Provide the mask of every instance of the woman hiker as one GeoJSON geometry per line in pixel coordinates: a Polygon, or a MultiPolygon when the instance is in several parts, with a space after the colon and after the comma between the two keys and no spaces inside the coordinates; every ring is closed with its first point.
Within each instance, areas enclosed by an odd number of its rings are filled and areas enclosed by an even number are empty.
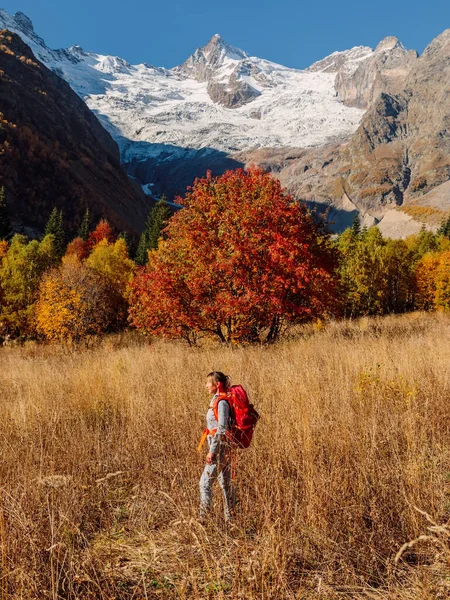
{"type": "Polygon", "coordinates": [[[206,457],[206,463],[200,481],[200,517],[204,518],[210,510],[212,503],[212,488],[216,478],[223,492],[225,503],[225,519],[228,523],[232,516],[235,501],[233,485],[231,481],[232,465],[231,446],[227,438],[227,431],[231,428],[230,409],[228,401],[220,399],[220,395],[225,396],[230,386],[230,378],[218,370],[207,374],[206,388],[212,397],[206,417],[207,428],[205,428],[199,450],[206,438],[209,447],[209,451],[206,457]]]}

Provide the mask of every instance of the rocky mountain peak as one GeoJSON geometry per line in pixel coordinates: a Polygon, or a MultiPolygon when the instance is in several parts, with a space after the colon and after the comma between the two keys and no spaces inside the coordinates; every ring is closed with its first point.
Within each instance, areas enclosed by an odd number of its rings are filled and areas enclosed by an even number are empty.
{"type": "Polygon", "coordinates": [[[354,106],[365,109],[378,99],[381,92],[396,94],[402,89],[409,74],[417,59],[417,53],[413,51],[408,51],[396,36],[388,36],[379,43],[376,48],[366,59],[359,61],[356,69],[352,71],[341,69],[337,74],[335,85],[338,95],[347,106],[354,106]]]}
{"type": "Polygon", "coordinates": [[[13,16],[14,20],[21,29],[26,32],[34,32],[34,27],[32,22],[30,18],[20,11],[19,11],[13,16]]]}
{"type": "Polygon", "coordinates": [[[82,57],[86,57],[90,54],[84,50],[81,46],[77,45],[73,45],[68,48],[67,51],[74,55],[80,56],[82,57]]]}
{"type": "Polygon", "coordinates": [[[239,49],[228,44],[219,34],[215,34],[204,48],[202,49],[207,60],[212,64],[218,63],[221,64],[225,59],[242,60],[248,57],[247,53],[239,49]]]}
{"type": "Polygon", "coordinates": [[[197,49],[178,69],[199,81],[209,81],[216,72],[229,62],[231,65],[249,57],[245,52],[232,46],[225,42],[219,34],[215,34],[206,45],[197,49]]]}
{"type": "Polygon", "coordinates": [[[247,64],[250,60],[249,54],[230,45],[222,39],[219,34],[215,34],[206,45],[196,50],[181,66],[174,69],[173,71],[195,79],[200,82],[208,82],[207,90],[210,97],[214,102],[230,108],[236,108],[250,101],[260,95],[259,91],[242,79],[243,72],[250,73],[252,69],[251,65],[247,64]]]}
{"type": "Polygon", "coordinates": [[[36,46],[41,50],[46,48],[44,40],[38,36],[34,30],[33,24],[30,18],[20,11],[11,16],[6,10],[0,8],[0,29],[6,29],[20,35],[25,41],[31,45],[34,45],[35,54],[38,54],[36,46]]]}
{"type": "Polygon", "coordinates": [[[450,54],[450,29],[446,29],[429,44],[425,49],[422,56],[426,59],[432,59],[436,56],[440,54],[444,54],[446,55],[450,54]]]}
{"type": "Polygon", "coordinates": [[[388,36],[381,40],[375,49],[375,53],[386,51],[390,51],[398,48],[399,49],[405,52],[407,51],[406,49],[396,36],[388,36]]]}

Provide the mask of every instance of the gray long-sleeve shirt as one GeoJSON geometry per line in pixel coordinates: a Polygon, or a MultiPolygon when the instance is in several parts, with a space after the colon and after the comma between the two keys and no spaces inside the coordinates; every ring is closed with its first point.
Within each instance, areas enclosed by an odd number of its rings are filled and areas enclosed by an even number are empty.
{"type": "Polygon", "coordinates": [[[209,449],[211,453],[216,454],[219,452],[222,438],[230,427],[230,408],[229,403],[225,400],[221,400],[218,404],[218,422],[215,418],[213,408],[214,403],[217,398],[217,394],[211,399],[210,407],[206,415],[207,427],[210,430],[217,429],[215,436],[208,435],[208,439],[209,449]]]}

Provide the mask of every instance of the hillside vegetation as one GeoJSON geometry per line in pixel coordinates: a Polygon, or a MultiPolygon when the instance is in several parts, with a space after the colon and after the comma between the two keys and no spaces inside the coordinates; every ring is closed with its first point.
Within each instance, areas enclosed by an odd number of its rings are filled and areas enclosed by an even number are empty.
{"type": "Polygon", "coordinates": [[[359,218],[336,239],[332,239],[326,223],[282,189],[279,181],[257,168],[227,172],[220,177],[198,179],[182,200],[186,207],[172,216],[164,196],[150,212],[136,252],[130,255],[126,234],[116,235],[107,221],[102,219],[92,231],[89,210],[83,217],[76,238],[69,243],[62,212],[55,207],[48,218],[44,239],[30,241],[23,235],[12,235],[4,188],[0,186],[0,343],[15,338],[62,342],[70,346],[91,343],[93,337],[134,327],[143,333],[165,339],[185,339],[191,344],[214,338],[224,344],[274,343],[299,324],[342,317],[351,318],[424,310],[450,310],[450,218],[443,220],[436,234],[424,230],[403,240],[384,239],[377,227],[362,227],[359,218]]]}
{"type": "Polygon", "coordinates": [[[450,592],[448,528],[444,527],[449,518],[450,428],[450,319],[447,313],[415,314],[303,327],[294,338],[270,347],[229,348],[219,347],[190,348],[178,342],[143,345],[139,338],[107,338],[100,349],[72,354],[58,346],[28,346],[2,349],[0,356],[0,408],[2,416],[0,525],[3,598],[125,599],[164,598],[320,599],[363,598],[410,600],[447,598],[450,592]],[[205,376],[213,368],[222,370],[246,387],[262,416],[252,448],[238,455],[236,482],[239,501],[235,526],[224,530],[220,490],[216,488],[216,510],[210,521],[202,524],[197,520],[198,482],[204,459],[195,452],[209,401],[204,388],[205,376]],[[403,544],[422,537],[394,561],[403,544]]]}

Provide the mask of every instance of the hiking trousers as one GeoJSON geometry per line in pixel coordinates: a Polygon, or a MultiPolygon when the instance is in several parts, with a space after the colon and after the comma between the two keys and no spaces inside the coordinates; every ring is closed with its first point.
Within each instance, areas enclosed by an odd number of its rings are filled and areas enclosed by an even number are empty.
{"type": "Polygon", "coordinates": [[[232,470],[231,449],[229,445],[222,443],[218,454],[214,463],[205,465],[200,481],[200,517],[206,516],[212,505],[212,489],[214,483],[217,479],[223,493],[225,505],[225,517],[226,521],[230,521],[233,511],[235,502],[234,487],[232,484],[232,470]]]}

